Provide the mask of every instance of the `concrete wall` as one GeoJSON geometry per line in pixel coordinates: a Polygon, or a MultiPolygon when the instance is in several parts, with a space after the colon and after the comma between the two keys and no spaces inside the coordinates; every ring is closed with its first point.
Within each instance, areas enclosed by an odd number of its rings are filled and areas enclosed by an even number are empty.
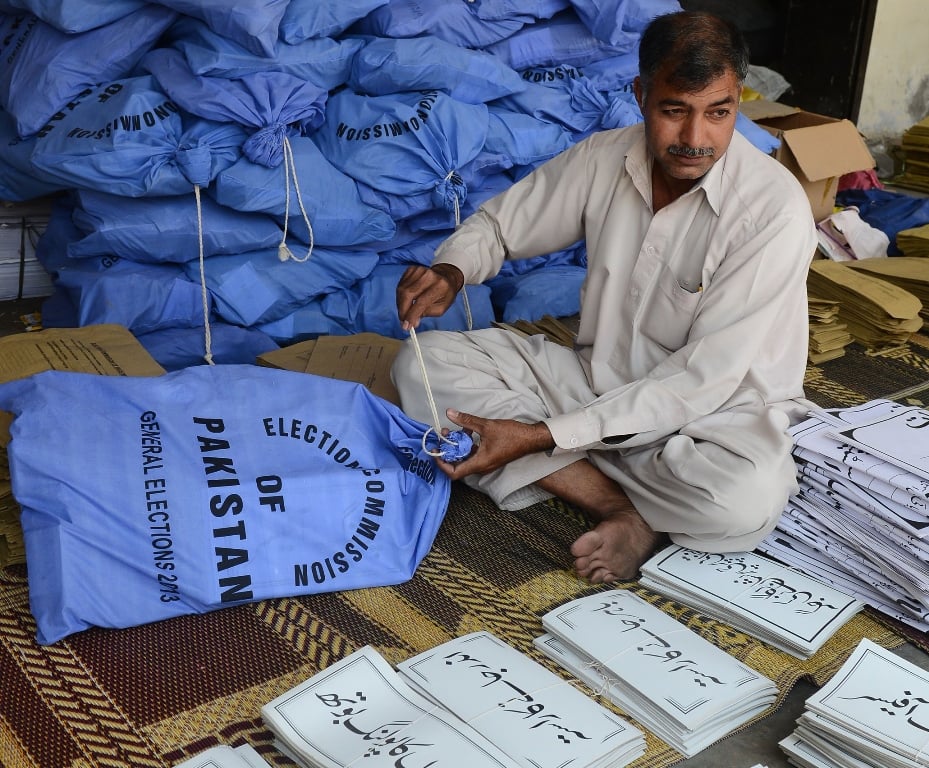
{"type": "Polygon", "coordinates": [[[867,64],[857,124],[860,131],[870,139],[898,138],[902,132],[929,114],[929,2],[925,0],[878,0],[875,22],[867,64]]]}

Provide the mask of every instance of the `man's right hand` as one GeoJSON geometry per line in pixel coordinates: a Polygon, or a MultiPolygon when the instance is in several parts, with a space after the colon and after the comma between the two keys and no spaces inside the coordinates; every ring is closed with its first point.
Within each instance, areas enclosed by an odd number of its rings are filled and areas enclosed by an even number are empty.
{"type": "Polygon", "coordinates": [[[430,267],[415,265],[406,269],[397,286],[396,295],[398,314],[403,330],[407,331],[418,326],[422,317],[438,317],[445,313],[453,303],[457,294],[464,285],[464,276],[457,267],[446,263],[439,263],[430,267]]]}

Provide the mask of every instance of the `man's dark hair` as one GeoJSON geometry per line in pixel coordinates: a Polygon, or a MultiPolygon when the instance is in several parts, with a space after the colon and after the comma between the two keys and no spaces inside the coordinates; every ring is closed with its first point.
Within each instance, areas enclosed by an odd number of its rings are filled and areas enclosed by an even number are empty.
{"type": "Polygon", "coordinates": [[[749,52],[741,32],[733,23],[712,14],[703,12],[683,11],[656,17],[648,26],[641,36],[639,54],[639,74],[643,88],[647,89],[659,73],[674,87],[688,93],[699,91],[729,71],[734,72],[739,82],[743,82],[748,72],[749,52]]]}

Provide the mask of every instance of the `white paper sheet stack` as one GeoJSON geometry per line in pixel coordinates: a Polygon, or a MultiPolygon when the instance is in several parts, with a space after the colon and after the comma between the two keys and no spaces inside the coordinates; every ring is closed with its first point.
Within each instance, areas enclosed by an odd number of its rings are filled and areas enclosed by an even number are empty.
{"type": "Polygon", "coordinates": [[[246,744],[235,747],[221,745],[210,748],[175,766],[175,768],[270,768],[269,764],[264,760],[254,748],[246,744]]]}
{"type": "Polygon", "coordinates": [[[641,731],[576,688],[569,682],[487,632],[476,632],[450,641],[398,664],[398,672],[413,687],[467,723],[525,768],[623,767],[645,753],[645,737],[641,731]]]}
{"type": "Polygon", "coordinates": [[[805,712],[798,718],[796,730],[779,744],[790,761],[805,768],[924,768],[929,765],[929,673],[864,638],[846,662],[827,684],[807,700],[805,712]]]}
{"type": "Polygon", "coordinates": [[[886,400],[874,400],[859,407],[818,412],[792,429],[800,492],[791,497],[775,531],[759,545],[759,550],[922,631],[929,631],[929,411],[886,400]]]}
{"type": "Polygon", "coordinates": [[[730,553],[703,553],[672,545],[654,556],[642,566],[641,585],[722,621],[773,646],[800,658],[809,658],[849,619],[864,607],[860,601],[828,585],[765,557],[748,552],[730,553]]]}
{"type": "Polygon", "coordinates": [[[510,759],[473,729],[409,687],[374,648],[365,646],[291,689],[262,707],[262,719],[276,737],[275,746],[299,765],[314,768],[343,768],[363,765],[367,768],[395,768],[399,765],[440,765],[450,768],[517,768],[519,764],[510,759]]]}
{"type": "Polygon", "coordinates": [[[606,697],[649,730],[689,758],[770,707],[778,694],[774,683],[636,595],[624,590],[609,590],[569,602],[543,616],[543,626],[548,632],[534,641],[541,650],[589,686],[592,691],[606,697]]]}

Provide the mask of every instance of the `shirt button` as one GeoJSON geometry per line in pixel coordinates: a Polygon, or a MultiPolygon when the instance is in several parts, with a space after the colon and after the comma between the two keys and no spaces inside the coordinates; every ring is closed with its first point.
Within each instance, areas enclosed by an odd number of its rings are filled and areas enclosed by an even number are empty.
{"type": "Polygon", "coordinates": [[[576,437],[572,437],[570,440],[570,444],[572,447],[576,447],[579,443],[579,441],[576,437]]]}
{"type": "Polygon", "coordinates": [[[655,256],[656,254],[656,250],[654,246],[649,245],[648,247],[647,245],[646,251],[647,255],[651,256],[655,256]]]}

